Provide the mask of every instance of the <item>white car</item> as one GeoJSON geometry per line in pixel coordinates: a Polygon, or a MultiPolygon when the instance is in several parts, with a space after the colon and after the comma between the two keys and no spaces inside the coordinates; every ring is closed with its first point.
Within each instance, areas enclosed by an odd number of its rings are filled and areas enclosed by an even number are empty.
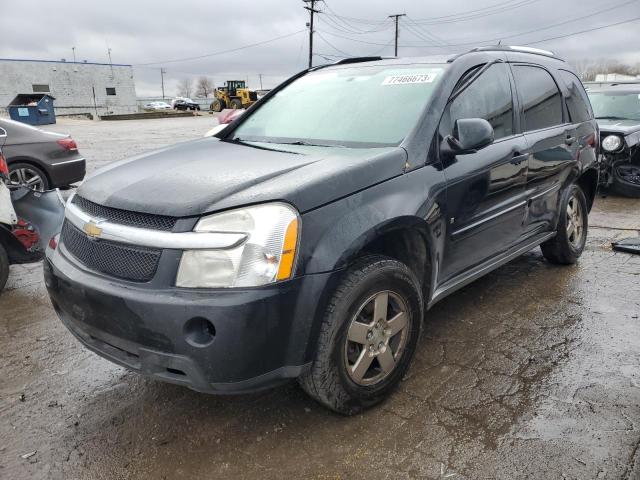
{"type": "Polygon", "coordinates": [[[156,111],[161,110],[170,110],[173,108],[168,103],[160,101],[157,101],[153,102],[149,102],[142,107],[146,110],[156,111]]]}

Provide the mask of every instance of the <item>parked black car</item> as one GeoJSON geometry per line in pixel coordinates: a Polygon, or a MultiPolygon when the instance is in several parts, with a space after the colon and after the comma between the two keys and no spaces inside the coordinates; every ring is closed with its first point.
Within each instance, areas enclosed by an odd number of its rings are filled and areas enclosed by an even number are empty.
{"type": "Polygon", "coordinates": [[[9,182],[11,187],[22,185],[40,191],[65,187],[84,179],[86,168],[85,158],[79,153],[76,142],[68,135],[51,132],[8,119],[0,119],[0,127],[7,132],[7,136],[3,151],[9,166],[9,182]]]}
{"type": "Polygon", "coordinates": [[[176,110],[201,110],[199,104],[188,98],[178,98],[173,101],[173,108],[176,110]]]}
{"type": "Polygon", "coordinates": [[[597,127],[583,86],[567,64],[546,52],[499,47],[479,49],[459,56],[412,59],[355,58],[301,72],[265,96],[262,101],[215,136],[146,155],[97,174],[83,184],[68,205],[58,248],[48,249],[44,275],[51,300],[63,323],[91,350],[130,369],[203,392],[232,393],[255,391],[297,377],[305,391],[331,409],[350,415],[382,400],[403,379],[415,351],[426,310],[451,293],[538,245],[550,263],[574,264],[584,249],[590,211],[597,186],[597,127]]]}
{"type": "Polygon", "coordinates": [[[615,192],[628,197],[640,197],[640,83],[622,83],[590,89],[588,93],[599,125],[602,151],[601,176],[601,184],[615,192]]]}

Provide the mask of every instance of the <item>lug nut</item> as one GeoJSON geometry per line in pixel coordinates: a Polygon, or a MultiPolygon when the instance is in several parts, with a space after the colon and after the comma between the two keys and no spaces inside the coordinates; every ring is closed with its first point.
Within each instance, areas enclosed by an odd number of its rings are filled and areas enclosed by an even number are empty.
{"type": "Polygon", "coordinates": [[[382,342],[380,342],[378,346],[378,350],[379,348],[380,350],[384,347],[384,343],[382,342]]]}
{"type": "Polygon", "coordinates": [[[366,335],[367,340],[371,340],[373,336],[373,332],[370,330],[369,332],[368,330],[367,337],[366,335]]]}

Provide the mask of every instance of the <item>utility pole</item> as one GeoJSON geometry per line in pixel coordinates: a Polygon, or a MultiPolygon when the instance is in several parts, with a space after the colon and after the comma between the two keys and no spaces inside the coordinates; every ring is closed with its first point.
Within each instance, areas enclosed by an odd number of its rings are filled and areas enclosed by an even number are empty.
{"type": "Polygon", "coordinates": [[[263,85],[262,78],[263,75],[260,73],[261,74],[257,74],[259,75],[260,87],[261,91],[263,89],[263,85]]]}
{"type": "Polygon", "coordinates": [[[395,57],[399,56],[398,55],[398,47],[399,27],[399,17],[406,16],[406,14],[395,14],[393,15],[389,15],[389,18],[394,18],[395,20],[395,57]]]}
{"type": "Polygon", "coordinates": [[[75,51],[76,47],[74,46],[72,47],[73,57],[73,62],[76,63],[76,58],[75,51]]]}
{"type": "Polygon", "coordinates": [[[161,80],[162,96],[163,100],[165,99],[164,80],[164,75],[166,72],[166,70],[165,69],[161,67],[160,71],[161,75],[161,80]]]}
{"type": "Polygon", "coordinates": [[[321,13],[320,11],[315,9],[315,3],[322,0],[302,0],[306,3],[310,3],[312,5],[309,7],[307,6],[303,7],[310,12],[310,21],[308,25],[309,27],[309,56],[308,67],[311,68],[313,60],[313,44],[314,22],[314,13],[321,13]]]}

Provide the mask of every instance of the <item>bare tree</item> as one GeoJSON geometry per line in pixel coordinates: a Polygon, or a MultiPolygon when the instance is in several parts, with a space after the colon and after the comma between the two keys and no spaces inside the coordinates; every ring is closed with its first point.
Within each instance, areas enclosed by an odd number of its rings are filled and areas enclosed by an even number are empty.
{"type": "Polygon", "coordinates": [[[193,85],[191,79],[185,78],[181,80],[180,81],[178,85],[177,94],[177,95],[181,97],[191,97],[193,90],[193,85]]]}
{"type": "Polygon", "coordinates": [[[196,87],[196,96],[201,97],[208,98],[209,95],[212,94],[215,88],[213,81],[209,77],[202,76],[197,80],[196,87]]]}
{"type": "Polygon", "coordinates": [[[619,61],[606,59],[578,59],[571,62],[581,80],[584,81],[591,81],[595,80],[597,74],[604,74],[615,73],[627,75],[640,75],[640,64],[632,65],[620,63],[619,61]]]}

